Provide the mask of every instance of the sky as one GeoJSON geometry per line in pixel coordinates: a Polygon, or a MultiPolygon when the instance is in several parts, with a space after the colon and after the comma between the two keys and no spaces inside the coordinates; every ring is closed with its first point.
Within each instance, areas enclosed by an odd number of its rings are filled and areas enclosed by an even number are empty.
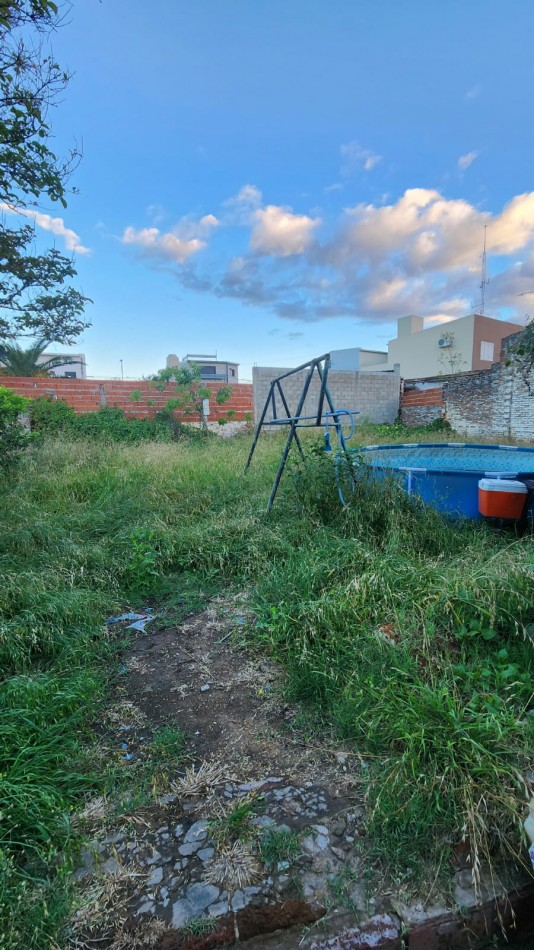
{"type": "Polygon", "coordinates": [[[385,350],[400,317],[412,313],[443,322],[480,309],[481,258],[485,226],[490,281],[486,289],[486,314],[522,322],[534,304],[534,55],[534,3],[525,0],[189,0],[74,0],[68,20],[53,39],[56,58],[74,74],[52,117],[56,152],[81,144],[84,156],[72,180],[80,192],[70,198],[67,209],[39,206],[35,218],[39,238],[75,254],[78,286],[93,301],[87,312],[92,324],[73,349],[86,353],[89,376],[116,376],[143,377],[165,365],[166,354],[211,353],[241,364],[240,378],[251,379],[252,365],[292,366],[332,349],[357,346],[385,350]]]}

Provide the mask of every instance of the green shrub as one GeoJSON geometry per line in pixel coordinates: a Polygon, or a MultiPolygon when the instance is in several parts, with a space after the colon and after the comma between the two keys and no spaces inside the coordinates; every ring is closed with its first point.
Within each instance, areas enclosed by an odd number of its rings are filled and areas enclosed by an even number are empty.
{"type": "Polygon", "coordinates": [[[28,446],[30,439],[30,434],[20,421],[20,415],[27,410],[28,400],[18,395],[8,388],[0,386],[0,468],[9,469],[16,461],[23,449],[28,446]]]}
{"type": "Polygon", "coordinates": [[[47,397],[41,397],[31,400],[28,407],[32,430],[36,432],[51,435],[57,435],[63,433],[71,433],[75,425],[75,416],[74,409],[63,400],[58,399],[54,400],[47,397]]]}
{"type": "Polygon", "coordinates": [[[52,400],[42,397],[28,402],[32,428],[39,436],[64,435],[76,439],[93,439],[100,442],[109,443],[139,444],[145,442],[168,442],[181,438],[198,439],[198,431],[181,424],[171,411],[163,410],[153,419],[140,419],[129,417],[121,409],[114,407],[104,407],[97,411],[76,415],[73,408],[62,400],[52,400]]]}

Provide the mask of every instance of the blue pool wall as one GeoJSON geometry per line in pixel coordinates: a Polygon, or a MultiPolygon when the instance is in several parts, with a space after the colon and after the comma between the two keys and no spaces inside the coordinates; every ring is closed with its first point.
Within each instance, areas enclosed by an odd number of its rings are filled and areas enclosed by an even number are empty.
{"type": "MultiPolygon", "coordinates": [[[[496,477],[529,480],[534,479],[534,449],[495,445],[482,445],[474,443],[403,443],[377,446],[366,446],[356,450],[372,468],[378,478],[393,474],[400,479],[406,492],[411,495],[417,495],[423,502],[436,508],[448,516],[482,519],[478,509],[478,481],[485,477],[496,477]],[[446,464],[449,457],[450,467],[446,464]]],[[[534,518],[534,497],[529,502],[530,515],[534,518]]]]}

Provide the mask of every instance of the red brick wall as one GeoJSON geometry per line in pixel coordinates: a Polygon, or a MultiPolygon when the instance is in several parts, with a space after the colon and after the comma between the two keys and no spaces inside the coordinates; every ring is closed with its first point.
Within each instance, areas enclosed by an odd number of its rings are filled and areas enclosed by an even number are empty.
{"type": "Polygon", "coordinates": [[[443,386],[438,386],[426,389],[404,389],[401,401],[401,419],[407,426],[424,425],[428,424],[444,416],[445,406],[444,401],[443,386]]]}
{"type": "MultiPolygon", "coordinates": [[[[105,406],[122,408],[129,416],[140,418],[153,417],[175,393],[172,384],[168,384],[164,392],[159,392],[146,381],[94,380],[50,378],[0,377],[0,384],[13,390],[23,396],[33,398],[56,395],[58,399],[63,399],[78,413],[95,411],[105,406]],[[131,400],[131,393],[141,392],[139,400],[131,400]]],[[[216,401],[217,391],[225,384],[208,382],[204,385],[211,391],[209,420],[214,421],[226,415],[229,410],[235,410],[235,420],[243,420],[247,412],[253,413],[253,389],[251,384],[236,383],[231,386],[232,392],[231,398],[220,407],[216,401]]],[[[186,420],[197,421],[196,416],[186,416],[186,420]]]]}

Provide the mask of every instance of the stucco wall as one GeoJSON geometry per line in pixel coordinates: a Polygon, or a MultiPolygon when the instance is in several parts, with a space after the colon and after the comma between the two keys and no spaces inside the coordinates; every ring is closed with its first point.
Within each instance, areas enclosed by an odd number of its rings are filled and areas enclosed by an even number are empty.
{"type": "Polygon", "coordinates": [[[404,378],[425,377],[453,371],[470,370],[473,348],[474,316],[474,315],[439,326],[432,327],[410,334],[404,334],[388,343],[388,364],[400,363],[401,373],[404,378]],[[454,346],[439,349],[438,340],[448,333],[454,334],[454,346]],[[456,363],[450,365],[452,358],[456,363]]]}
{"type": "Polygon", "coordinates": [[[407,379],[429,377],[434,375],[456,373],[488,368],[499,359],[503,339],[519,330],[519,325],[475,314],[424,330],[418,329],[420,323],[414,318],[406,318],[406,324],[400,319],[397,339],[390,341],[388,345],[388,367],[392,367],[394,363],[399,363],[401,375],[407,379]],[[491,361],[480,360],[480,346],[483,341],[494,344],[494,357],[491,361]],[[453,340],[452,346],[440,348],[438,344],[439,339],[452,334],[453,340]],[[410,333],[410,327],[414,332],[410,333]]]}

